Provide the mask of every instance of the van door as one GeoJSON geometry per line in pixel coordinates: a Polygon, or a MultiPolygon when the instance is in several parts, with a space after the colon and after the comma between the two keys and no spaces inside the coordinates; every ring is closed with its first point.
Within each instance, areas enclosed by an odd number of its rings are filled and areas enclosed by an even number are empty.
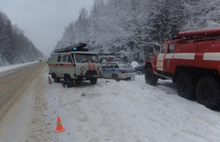
{"type": "Polygon", "coordinates": [[[64,74],[66,74],[65,64],[67,56],[67,54],[62,54],[61,57],[61,61],[59,65],[59,71],[61,76],[62,76],[63,78],[64,74]]]}
{"type": "Polygon", "coordinates": [[[56,73],[57,77],[64,77],[62,76],[61,75],[60,68],[61,58],[61,54],[58,54],[57,58],[56,67],[57,68],[56,71],[57,69],[56,73]]]}

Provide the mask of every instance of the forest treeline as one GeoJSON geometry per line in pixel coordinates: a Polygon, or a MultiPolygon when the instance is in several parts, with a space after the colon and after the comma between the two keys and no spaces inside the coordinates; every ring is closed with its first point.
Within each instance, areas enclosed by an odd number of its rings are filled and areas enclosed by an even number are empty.
{"type": "Polygon", "coordinates": [[[7,15],[0,11],[0,66],[8,65],[12,64],[28,62],[34,61],[45,56],[40,52],[28,38],[24,35],[24,31],[23,31],[17,27],[19,26],[13,25],[12,25],[10,20],[7,16],[7,15]]]}
{"type": "Polygon", "coordinates": [[[147,57],[157,52],[161,43],[165,41],[170,40],[175,36],[178,31],[195,30],[213,28],[220,28],[220,4],[219,0],[95,0],[93,6],[89,12],[85,9],[81,9],[78,19],[75,21],[70,23],[65,29],[62,39],[57,44],[55,48],[61,48],[80,42],[85,42],[91,50],[97,53],[113,53],[127,61],[137,61],[142,64],[147,57]]]}

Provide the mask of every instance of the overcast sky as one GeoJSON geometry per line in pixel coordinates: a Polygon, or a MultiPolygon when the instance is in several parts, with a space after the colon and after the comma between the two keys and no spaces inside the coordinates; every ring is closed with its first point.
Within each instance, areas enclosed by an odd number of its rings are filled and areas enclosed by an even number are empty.
{"type": "Polygon", "coordinates": [[[12,24],[17,24],[20,29],[25,31],[25,34],[44,55],[49,55],[56,45],[57,41],[61,39],[65,28],[71,21],[75,21],[79,14],[79,10],[82,8],[87,8],[89,11],[91,8],[94,0],[0,0],[0,8],[8,17],[11,20],[12,24]]]}

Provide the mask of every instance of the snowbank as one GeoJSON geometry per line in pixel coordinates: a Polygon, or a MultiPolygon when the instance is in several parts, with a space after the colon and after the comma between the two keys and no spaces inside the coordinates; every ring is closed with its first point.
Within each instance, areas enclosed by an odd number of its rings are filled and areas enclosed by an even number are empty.
{"type": "Polygon", "coordinates": [[[5,66],[1,66],[0,68],[0,72],[2,72],[13,69],[24,66],[35,63],[39,62],[37,61],[33,61],[35,62],[30,62],[18,64],[11,65],[5,66]]]}
{"type": "Polygon", "coordinates": [[[135,68],[135,67],[139,66],[139,63],[135,61],[132,61],[131,64],[131,66],[135,68]]]}

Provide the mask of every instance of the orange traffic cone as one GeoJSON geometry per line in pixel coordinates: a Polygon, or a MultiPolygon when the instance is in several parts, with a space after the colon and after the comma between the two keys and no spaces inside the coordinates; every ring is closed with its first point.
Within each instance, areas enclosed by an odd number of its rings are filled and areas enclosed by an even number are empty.
{"type": "Polygon", "coordinates": [[[61,121],[60,117],[58,115],[57,122],[57,126],[55,131],[56,133],[63,132],[66,130],[64,129],[62,124],[61,121]]]}
{"type": "Polygon", "coordinates": [[[52,82],[50,76],[48,76],[48,83],[51,84],[52,84],[52,82]]]}

